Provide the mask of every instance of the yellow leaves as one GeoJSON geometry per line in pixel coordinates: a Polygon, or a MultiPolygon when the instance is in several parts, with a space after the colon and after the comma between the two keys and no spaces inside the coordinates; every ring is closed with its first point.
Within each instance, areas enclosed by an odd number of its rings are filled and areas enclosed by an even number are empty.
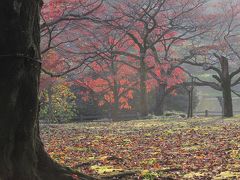
{"type": "Polygon", "coordinates": [[[161,153],[157,151],[155,152],[151,152],[151,155],[157,155],[161,153]]]}
{"type": "Polygon", "coordinates": [[[213,180],[217,180],[228,179],[236,179],[240,178],[240,172],[236,172],[226,171],[224,172],[222,172],[214,177],[213,176],[213,180]]]}
{"type": "Polygon", "coordinates": [[[123,139],[123,143],[126,144],[130,144],[132,141],[131,140],[126,138],[127,139],[123,139]]]}
{"type": "Polygon", "coordinates": [[[186,151],[193,151],[200,150],[202,147],[198,145],[194,145],[192,146],[187,146],[182,148],[186,151]]]}
{"type": "Polygon", "coordinates": [[[202,177],[206,174],[199,172],[191,172],[186,174],[182,177],[185,179],[193,179],[199,177],[197,178],[202,177]]]}
{"type": "Polygon", "coordinates": [[[88,160],[91,161],[95,160],[95,157],[88,157],[88,160]]]}
{"type": "Polygon", "coordinates": [[[230,157],[234,159],[240,159],[240,150],[232,150],[230,154],[230,157]]]}
{"type": "Polygon", "coordinates": [[[141,176],[144,176],[150,172],[149,170],[145,170],[141,171],[141,176]]]}
{"type": "Polygon", "coordinates": [[[150,133],[145,133],[144,136],[147,137],[151,137],[153,135],[150,133]]]}
{"type": "Polygon", "coordinates": [[[57,161],[57,162],[61,164],[65,164],[66,154],[62,152],[57,153],[51,152],[53,153],[49,153],[51,157],[57,161]]]}
{"type": "Polygon", "coordinates": [[[101,161],[105,161],[110,157],[108,156],[103,156],[98,159],[101,161]]]}
{"type": "Polygon", "coordinates": [[[114,166],[102,166],[94,165],[90,167],[91,169],[95,171],[99,174],[102,175],[103,174],[110,173],[118,171],[119,172],[123,171],[123,169],[117,168],[119,169],[112,167],[114,166]]]}
{"type": "Polygon", "coordinates": [[[141,172],[141,177],[145,180],[152,180],[157,178],[161,175],[160,174],[156,172],[152,172],[148,170],[144,170],[142,171],[141,172]]]}
{"type": "Polygon", "coordinates": [[[158,160],[155,158],[149,158],[151,159],[146,159],[142,161],[142,164],[152,165],[156,163],[157,163],[158,160]]]}
{"type": "Polygon", "coordinates": [[[97,140],[102,139],[104,138],[101,136],[96,135],[95,138],[95,139],[99,139],[97,140]]]}
{"type": "Polygon", "coordinates": [[[68,147],[67,150],[72,151],[74,151],[85,152],[89,150],[89,148],[83,147],[68,147]]]}

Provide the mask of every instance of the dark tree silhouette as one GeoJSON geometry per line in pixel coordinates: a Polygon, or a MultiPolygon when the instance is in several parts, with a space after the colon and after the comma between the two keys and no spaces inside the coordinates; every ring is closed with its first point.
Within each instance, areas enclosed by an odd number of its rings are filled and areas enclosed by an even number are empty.
{"type": "MultiPolygon", "coordinates": [[[[64,180],[73,179],[71,175],[72,173],[70,169],[64,168],[53,161],[45,151],[39,135],[38,115],[39,107],[38,102],[39,80],[41,67],[39,42],[40,38],[39,15],[42,3],[42,0],[2,0],[0,3],[0,77],[0,163],[0,180],[54,180],[52,179],[64,180]]],[[[84,175],[82,179],[86,179],[84,175]]]]}

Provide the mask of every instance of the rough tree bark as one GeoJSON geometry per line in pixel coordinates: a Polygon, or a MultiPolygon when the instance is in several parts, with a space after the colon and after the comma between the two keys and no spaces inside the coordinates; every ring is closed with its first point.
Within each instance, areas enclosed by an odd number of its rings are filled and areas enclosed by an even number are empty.
{"type": "Polygon", "coordinates": [[[63,168],[53,161],[45,151],[39,136],[38,117],[39,105],[38,100],[39,80],[41,64],[37,60],[40,56],[40,52],[39,45],[40,41],[39,24],[39,14],[42,2],[39,0],[1,0],[0,3],[0,80],[0,165],[0,180],[55,180],[53,179],[63,180],[73,179],[69,169],[63,168]]]}
{"type": "Polygon", "coordinates": [[[221,80],[222,78],[221,84],[222,88],[224,112],[224,116],[227,117],[232,117],[233,115],[233,110],[231,88],[231,79],[229,71],[229,68],[228,59],[223,56],[222,56],[218,58],[220,62],[221,66],[222,75],[221,80]]]}

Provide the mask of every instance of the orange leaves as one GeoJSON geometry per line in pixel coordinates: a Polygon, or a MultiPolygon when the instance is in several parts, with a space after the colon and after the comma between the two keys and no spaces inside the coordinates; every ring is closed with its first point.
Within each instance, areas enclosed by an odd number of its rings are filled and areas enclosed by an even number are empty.
{"type": "Polygon", "coordinates": [[[49,71],[53,71],[60,72],[64,69],[65,64],[63,58],[61,58],[57,52],[53,50],[49,50],[46,54],[44,54],[42,58],[43,58],[43,67],[49,70],[49,71]]]}
{"type": "MultiPolygon", "coordinates": [[[[59,55],[56,51],[52,50],[50,50],[42,56],[43,61],[43,65],[42,65],[44,69],[50,72],[55,72],[56,74],[61,72],[65,69],[65,65],[66,65],[64,61],[59,55]]],[[[44,74],[42,74],[41,79],[40,88],[43,89],[49,86],[49,85],[58,83],[62,82],[62,79],[60,78],[53,78],[48,75],[44,74]]]]}
{"type": "Polygon", "coordinates": [[[133,91],[131,90],[129,90],[126,95],[129,99],[133,99],[133,91]]]}
{"type": "Polygon", "coordinates": [[[110,92],[109,93],[104,95],[104,98],[107,102],[111,104],[115,102],[115,100],[113,96],[113,94],[114,93],[110,92]]]}
{"type": "Polygon", "coordinates": [[[155,75],[153,76],[155,77],[151,77],[151,74],[149,74],[149,79],[146,84],[147,84],[147,87],[148,91],[152,91],[151,90],[159,85],[159,83],[162,84],[166,84],[167,88],[171,88],[179,84],[183,83],[186,79],[185,73],[184,72],[181,68],[177,68],[173,67],[174,65],[167,61],[165,61],[161,64],[156,64],[154,67],[153,71],[155,75]]]}
{"type": "Polygon", "coordinates": [[[131,107],[128,102],[130,98],[131,99],[132,98],[122,97],[119,99],[120,107],[120,109],[131,109],[131,107]]]}
{"type": "Polygon", "coordinates": [[[103,67],[99,64],[97,62],[93,62],[92,64],[91,62],[91,66],[94,71],[98,73],[102,71],[103,71],[103,67]]]}
{"type": "MultiPolygon", "coordinates": [[[[94,93],[99,106],[103,106],[106,104],[112,105],[118,103],[119,109],[130,109],[129,100],[133,98],[133,90],[132,90],[136,73],[133,69],[126,65],[120,64],[116,58],[112,61],[93,62],[89,66],[91,71],[84,75],[86,77],[81,77],[74,82],[79,85],[83,87],[88,91],[94,93]]],[[[81,93],[83,100],[89,100],[89,93],[81,93]]]]}
{"type": "MultiPolygon", "coordinates": [[[[90,11],[95,7],[96,7],[100,4],[99,3],[98,1],[92,2],[93,1],[79,0],[49,0],[48,2],[44,2],[43,11],[43,15],[44,15],[46,19],[52,19],[57,18],[62,15],[67,11],[69,12],[70,11],[76,10],[76,6],[77,7],[81,10],[83,14],[90,11]]],[[[102,11],[103,9],[103,7],[98,9],[98,13],[102,11]]]]}
{"type": "Polygon", "coordinates": [[[167,39],[169,39],[177,35],[177,32],[173,31],[173,32],[166,33],[164,37],[167,39]]]}

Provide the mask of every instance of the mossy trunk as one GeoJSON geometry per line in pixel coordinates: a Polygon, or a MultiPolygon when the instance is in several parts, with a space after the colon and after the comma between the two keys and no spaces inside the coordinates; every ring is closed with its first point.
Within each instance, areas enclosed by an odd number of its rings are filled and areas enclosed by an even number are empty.
{"type": "Polygon", "coordinates": [[[61,180],[73,179],[68,170],[62,168],[52,160],[44,150],[43,145],[39,137],[38,116],[39,110],[38,93],[39,89],[40,65],[35,59],[39,59],[40,55],[39,45],[40,41],[39,22],[39,15],[41,3],[39,0],[1,0],[0,3],[0,86],[0,179],[3,180],[61,180]]]}

